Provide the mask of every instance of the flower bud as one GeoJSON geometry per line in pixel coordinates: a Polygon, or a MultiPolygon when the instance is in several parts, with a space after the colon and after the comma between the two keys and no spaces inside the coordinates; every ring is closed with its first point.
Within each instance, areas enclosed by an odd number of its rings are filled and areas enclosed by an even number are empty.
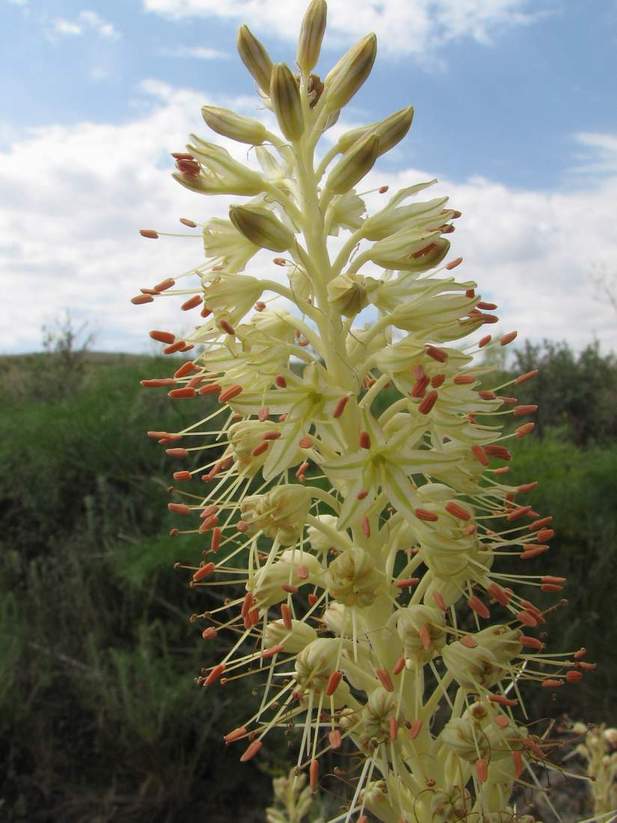
{"type": "Polygon", "coordinates": [[[367,290],[362,277],[343,274],[335,278],[329,283],[327,288],[329,301],[341,314],[347,317],[353,317],[365,308],[368,303],[367,290]]]}
{"type": "Polygon", "coordinates": [[[237,229],[248,239],[256,245],[280,253],[288,250],[294,244],[294,236],[272,212],[265,208],[254,206],[231,206],[229,212],[230,220],[237,229]]]}
{"type": "Polygon", "coordinates": [[[374,164],[379,154],[379,137],[374,133],[368,135],[357,142],[337,163],[328,177],[326,187],[335,194],[343,194],[355,186],[370,170],[374,164]]]}
{"type": "Polygon", "coordinates": [[[259,568],[255,574],[252,591],[258,608],[262,609],[267,608],[281,602],[287,598],[287,591],[282,586],[300,586],[314,584],[321,572],[321,567],[318,560],[311,554],[293,548],[282,553],[279,560],[259,568]]]}
{"type": "Polygon", "coordinates": [[[253,531],[261,531],[268,537],[273,539],[277,538],[282,545],[290,545],[296,542],[302,534],[305,520],[311,504],[310,488],[296,484],[287,484],[277,487],[264,495],[252,495],[244,498],[241,504],[242,519],[246,522],[253,531]]]}
{"type": "Polygon", "coordinates": [[[229,445],[224,456],[233,456],[240,469],[250,475],[255,474],[265,462],[267,455],[267,451],[254,456],[253,451],[263,442],[263,436],[274,428],[272,423],[255,420],[245,420],[231,425],[229,429],[229,445]]]}
{"type": "MultiPolygon", "coordinates": [[[[300,688],[304,691],[312,691],[318,693],[324,693],[331,674],[337,670],[337,664],[340,664],[340,642],[338,638],[318,638],[305,647],[298,655],[295,662],[296,680],[300,688]]],[[[349,688],[345,680],[340,680],[334,693],[335,701],[337,697],[349,694],[349,688]]]]}
{"type": "Polygon", "coordinates": [[[202,116],[209,127],[218,134],[240,142],[252,145],[261,145],[266,138],[266,127],[257,120],[239,115],[232,111],[224,108],[205,105],[202,109],[202,116]]]}
{"type": "MultiPolygon", "coordinates": [[[[319,554],[326,554],[333,546],[333,542],[326,534],[314,526],[309,526],[307,532],[309,541],[311,548],[319,554]]],[[[316,518],[325,525],[335,529],[336,527],[338,518],[336,516],[327,514],[319,514],[316,518]]]]}
{"type": "Polygon", "coordinates": [[[396,626],[398,634],[403,644],[403,652],[406,660],[413,661],[420,665],[426,664],[442,649],[446,642],[444,614],[438,609],[428,606],[415,605],[399,610],[397,614],[396,626]]]}
{"type": "Polygon", "coordinates": [[[325,0],[312,0],[304,16],[300,32],[297,56],[297,64],[303,74],[308,75],[316,64],[319,58],[323,38],[326,26],[327,12],[327,5],[325,0]]]}
{"type": "Polygon", "coordinates": [[[384,154],[400,142],[406,135],[411,127],[414,111],[412,105],[398,111],[386,118],[378,124],[375,132],[379,138],[379,156],[384,154]]]}
{"type": "Polygon", "coordinates": [[[283,620],[280,619],[267,623],[264,633],[264,647],[269,648],[280,644],[284,646],[284,651],[291,654],[297,654],[303,650],[307,645],[317,639],[317,633],[311,626],[302,621],[292,619],[291,624],[291,630],[287,629],[283,620]]]}
{"type": "Polygon", "coordinates": [[[332,597],[347,606],[367,606],[373,603],[375,599],[383,588],[383,577],[376,568],[374,562],[368,553],[358,546],[343,552],[329,565],[326,576],[326,586],[332,597]]]}
{"type": "Polygon", "coordinates": [[[288,66],[284,64],[277,64],[272,68],[270,87],[270,95],[275,113],[281,130],[286,138],[291,141],[297,141],[301,136],[304,130],[304,121],[298,83],[288,66]]]}
{"type": "Polygon", "coordinates": [[[338,62],[328,74],[324,81],[324,92],[327,96],[326,103],[329,110],[342,108],[353,96],[359,89],[368,77],[370,73],[375,60],[377,48],[377,40],[375,34],[369,34],[364,37],[349,50],[338,62]]]}
{"type": "Polygon", "coordinates": [[[340,637],[351,637],[353,630],[352,611],[340,602],[335,601],[331,601],[323,613],[322,620],[328,631],[340,637]]]}
{"type": "Polygon", "coordinates": [[[242,60],[246,67],[253,77],[264,94],[269,95],[270,91],[270,80],[272,69],[272,62],[266,50],[259,40],[254,36],[246,25],[242,25],[239,30],[237,40],[237,49],[242,60]]]}
{"type": "Polygon", "coordinates": [[[388,739],[390,732],[390,718],[396,716],[397,700],[395,695],[381,687],[378,687],[372,691],[362,712],[362,721],[359,731],[361,743],[371,751],[378,745],[388,739]]]}

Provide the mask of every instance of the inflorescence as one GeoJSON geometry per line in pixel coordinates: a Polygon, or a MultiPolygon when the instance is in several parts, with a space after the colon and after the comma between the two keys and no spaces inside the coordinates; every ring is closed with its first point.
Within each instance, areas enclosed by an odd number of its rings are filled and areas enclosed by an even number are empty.
{"type": "MultiPolygon", "coordinates": [[[[181,220],[204,244],[206,261],[182,275],[141,290],[136,305],[180,294],[184,311],[200,310],[200,324],[185,338],[157,329],[150,334],[170,354],[193,351],[171,377],[142,381],[146,387],[166,387],[175,400],[212,396],[215,411],[179,432],[149,432],[179,464],[169,509],[188,525],[173,534],[202,534],[206,543],[201,562],[190,569],[192,587],[226,586],[230,593],[225,602],[194,616],[204,639],[222,648],[219,663],[203,671],[197,682],[211,688],[245,676],[264,685],[259,709],[224,737],[227,744],[245,742],[239,760],[253,759],[274,727],[299,728],[298,768],[307,768],[312,791],[319,785],[319,756],[349,741],[359,757],[358,777],[349,810],[335,820],[368,820],[369,814],[386,823],[467,820],[494,822],[526,820],[509,806],[513,785],[538,782],[532,766],[547,759],[545,741],[527,730],[520,686],[530,681],[550,690],[578,682],[589,668],[582,649],[570,654],[547,653],[538,634],[548,613],[533,602],[537,592],[561,592],[565,579],[526,571],[529,561],[546,553],[554,533],[550,520],[524,501],[537,484],[509,485],[510,444],[532,432],[535,408],[508,394],[535,372],[493,387],[487,350],[511,344],[517,333],[492,337],[481,330],[498,322],[495,305],[483,300],[474,281],[455,279],[462,258],[448,259],[454,222],[460,215],[445,198],[419,199],[435,180],[404,188],[386,201],[387,186],[359,194],[356,188],[381,156],[400,142],[411,128],[413,109],[408,107],[379,122],[345,132],[316,160],[317,143],[370,74],[376,54],[376,36],[366,35],[321,79],[314,73],[327,20],[325,0],[312,0],[302,24],[295,74],[286,64],[273,65],[264,46],[243,25],[238,36],[239,53],[282,132],[277,135],[261,122],[221,108],[203,107],[203,117],[214,133],[249,146],[261,169],[249,168],[220,145],[192,135],[185,151],[175,153],[177,182],[197,193],[248,197],[229,209],[228,219],[181,220]],[[243,273],[248,263],[263,249],[278,255],[263,264],[273,272],[269,278],[243,273]],[[383,202],[368,217],[366,200],[383,202]]],[[[141,235],[155,239],[162,233],[147,229],[141,235]]]]}

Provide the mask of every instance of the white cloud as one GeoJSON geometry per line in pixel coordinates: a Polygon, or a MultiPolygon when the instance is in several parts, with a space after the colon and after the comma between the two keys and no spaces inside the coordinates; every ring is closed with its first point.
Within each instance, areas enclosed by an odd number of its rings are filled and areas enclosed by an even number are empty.
{"type": "Polygon", "coordinates": [[[175,48],[163,49],[160,52],[161,56],[174,58],[187,59],[214,60],[228,59],[229,54],[223,51],[217,49],[206,47],[200,47],[180,46],[175,48]]]}
{"type": "MultiPolygon", "coordinates": [[[[364,0],[358,3],[347,0],[329,0],[329,28],[330,41],[346,42],[374,30],[380,38],[380,46],[384,51],[405,54],[424,55],[439,46],[456,39],[469,38],[486,43],[502,28],[527,24],[538,18],[543,12],[531,12],[529,0],[364,0]]],[[[295,40],[299,23],[307,4],[306,0],[209,0],[143,0],[144,8],[148,11],[176,18],[195,16],[215,16],[247,23],[259,31],[273,34],[282,38],[295,40]]]]}
{"type": "MultiPolygon", "coordinates": [[[[199,197],[179,187],[170,177],[171,161],[167,153],[182,148],[190,131],[205,132],[199,108],[205,102],[246,107],[246,100],[203,99],[201,94],[152,81],[143,88],[156,102],[124,125],[87,123],[33,129],[21,135],[0,156],[0,276],[10,303],[10,322],[0,326],[0,349],[14,351],[39,348],[41,323],[69,307],[75,317],[98,329],[97,346],[112,350],[148,350],[147,329],[158,327],[181,327],[193,318],[181,316],[174,298],[135,308],[128,301],[139,288],[192,267],[203,258],[200,238],[143,240],[136,234],[139,227],[186,231],[176,220],[181,215],[200,221],[225,213],[227,199],[199,197]]],[[[617,239],[610,205],[617,199],[617,172],[569,191],[515,190],[494,181],[476,178],[461,182],[443,181],[440,186],[464,213],[453,236],[453,254],[465,256],[464,276],[478,281],[482,295],[501,304],[504,330],[517,327],[522,336],[564,338],[581,347],[596,334],[604,346],[617,347],[617,322],[612,308],[596,299],[592,280],[593,262],[605,261],[617,268],[617,239]]],[[[373,174],[373,183],[397,186],[432,177],[430,170],[408,170],[393,174],[373,174]]],[[[612,146],[613,135],[593,135],[585,145],[612,146]]],[[[244,146],[238,156],[248,157],[244,146]]]]}
{"type": "Polygon", "coordinates": [[[103,18],[95,12],[90,10],[82,10],[75,19],[58,18],[53,21],[50,34],[58,36],[81,36],[87,33],[93,33],[104,39],[115,40],[119,38],[120,34],[111,23],[103,18]]]}

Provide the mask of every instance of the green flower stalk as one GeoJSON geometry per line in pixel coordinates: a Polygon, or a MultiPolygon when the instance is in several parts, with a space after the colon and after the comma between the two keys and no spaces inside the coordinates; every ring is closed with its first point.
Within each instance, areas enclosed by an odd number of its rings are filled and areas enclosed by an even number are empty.
{"type": "Polygon", "coordinates": [[[544,624],[546,612],[533,602],[536,592],[561,592],[565,579],[527,571],[528,562],[550,550],[551,520],[523,501],[536,484],[508,484],[509,444],[531,433],[535,424],[519,420],[536,411],[504,392],[535,376],[531,372],[494,388],[482,353],[513,342],[515,332],[494,338],[482,331],[498,319],[471,279],[458,279],[462,258],[451,258],[449,237],[460,214],[445,197],[421,198],[435,180],[408,187],[386,199],[387,186],[362,194],[356,190],[382,154],[403,139],[412,124],[412,108],[343,135],[325,154],[317,152],[321,136],[368,78],[377,52],[374,34],[361,39],[322,80],[314,73],[325,27],[326,3],[313,0],[306,13],[298,49],[299,73],[271,61],[264,46],[243,26],[237,39],[240,55],[277,120],[282,136],[256,121],[219,108],[205,107],[202,116],[216,133],[251,146],[260,170],[249,168],[220,146],[192,135],[186,150],[175,154],[178,182],[194,192],[246,197],[229,208],[229,219],[182,220],[203,242],[206,259],[190,272],[141,291],[134,304],[181,295],[183,311],[200,310],[200,322],[187,338],[156,329],[151,336],[165,345],[164,353],[193,352],[172,377],[143,381],[147,387],[166,386],[172,399],[216,398],[215,409],[181,432],[149,432],[186,466],[173,473],[175,499],[168,507],[187,524],[172,533],[201,534],[207,543],[202,560],[191,568],[191,585],[207,593],[209,586],[229,584],[225,605],[207,602],[200,620],[203,638],[220,648],[220,661],[200,675],[198,683],[213,689],[241,676],[263,685],[259,709],[224,736],[227,745],[243,743],[241,762],[257,756],[272,729],[298,727],[297,767],[308,771],[310,789],[318,788],[320,755],[347,746],[361,759],[350,809],[335,820],[368,820],[370,815],[385,823],[471,820],[499,823],[520,819],[509,805],[515,782],[534,783],[534,764],[546,762],[544,743],[527,729],[519,705],[524,681],[552,690],[579,681],[588,668],[583,652],[548,655],[534,631],[544,624]],[[269,277],[242,273],[249,262],[263,249],[278,256],[261,258],[269,277]],[[365,198],[385,201],[368,216],[365,198]],[[520,423],[505,432],[499,421],[520,423]]]}

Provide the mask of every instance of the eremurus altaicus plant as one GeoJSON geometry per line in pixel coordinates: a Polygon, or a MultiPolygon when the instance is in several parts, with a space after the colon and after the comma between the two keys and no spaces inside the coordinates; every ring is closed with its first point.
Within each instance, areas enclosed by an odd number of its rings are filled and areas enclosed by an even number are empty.
{"type": "Polygon", "coordinates": [[[180,295],[182,310],[200,310],[200,322],[187,338],[157,330],[150,333],[169,353],[193,351],[172,377],[142,381],[149,387],[165,386],[174,400],[214,396],[215,410],[180,432],[149,432],[186,466],[173,473],[175,501],[168,507],[188,524],[173,533],[200,533],[207,544],[190,582],[204,591],[203,638],[220,649],[219,663],[203,671],[197,682],[212,689],[244,676],[264,690],[257,711],[224,736],[243,762],[257,756],[274,728],[298,727],[297,768],[307,771],[312,791],[318,788],[320,755],[343,746],[356,753],[357,777],[349,808],[335,820],[425,823],[432,821],[530,821],[509,805],[514,783],[535,784],[534,764],[547,760],[543,739],[527,730],[521,692],[528,683],[552,690],[579,681],[592,665],[583,661],[584,649],[572,654],[547,653],[537,633],[547,614],[533,600],[537,591],[560,593],[565,579],[528,571],[529,563],[549,550],[552,522],[524,501],[536,484],[508,484],[509,445],[533,431],[533,406],[521,405],[510,393],[534,372],[489,389],[490,371],[482,352],[512,343],[516,333],[493,337],[482,330],[496,323],[495,305],[483,300],[474,281],[458,278],[462,259],[450,257],[449,237],[460,214],[442,197],[423,199],[433,180],[387,195],[387,186],[364,194],[356,190],[380,157],[406,137],[414,115],[410,107],[372,124],[344,133],[322,153],[319,141],[370,74],[376,54],[376,36],[363,37],[322,79],[314,73],[326,24],[326,2],[312,0],[302,24],[295,71],[283,64],[273,65],[264,46],[243,26],[238,37],[238,51],[281,131],[222,108],[204,107],[202,116],[214,132],[249,147],[260,168],[250,168],[218,144],[192,135],[186,150],[175,154],[178,182],[194,192],[247,198],[232,205],[226,218],[181,221],[203,239],[206,260],[184,275],[189,286],[172,277],[133,298],[135,304],[180,295]],[[245,274],[247,263],[263,249],[277,255],[266,259],[271,277],[245,274]],[[208,603],[208,586],[224,584],[230,595],[223,606],[208,603]],[[366,195],[383,203],[367,215],[366,195]],[[521,419],[505,432],[499,420],[521,419]]]}

